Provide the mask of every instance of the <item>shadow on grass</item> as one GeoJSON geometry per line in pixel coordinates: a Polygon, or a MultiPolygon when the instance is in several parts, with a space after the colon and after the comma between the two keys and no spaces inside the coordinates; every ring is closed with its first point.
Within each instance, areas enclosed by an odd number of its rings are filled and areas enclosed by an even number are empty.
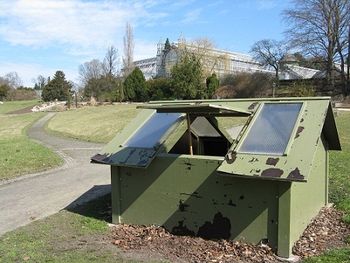
{"type": "Polygon", "coordinates": [[[112,222],[111,209],[111,185],[96,185],[82,195],[67,206],[64,210],[84,216],[101,220],[111,223],[112,222]]]}

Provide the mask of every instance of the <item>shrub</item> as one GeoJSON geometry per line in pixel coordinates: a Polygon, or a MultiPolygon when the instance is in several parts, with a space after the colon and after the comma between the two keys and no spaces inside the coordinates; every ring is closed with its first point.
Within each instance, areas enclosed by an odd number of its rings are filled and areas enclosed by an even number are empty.
{"type": "Polygon", "coordinates": [[[172,85],[174,89],[174,96],[178,99],[197,99],[201,98],[206,97],[202,66],[201,62],[199,58],[193,54],[188,54],[184,53],[177,65],[176,63],[171,70],[171,77],[172,85]]]}
{"type": "Polygon", "coordinates": [[[32,100],[38,98],[38,96],[35,90],[31,88],[21,87],[20,87],[16,89],[10,89],[7,94],[7,100],[32,100]]]}
{"type": "Polygon", "coordinates": [[[172,99],[174,98],[174,92],[172,84],[170,79],[165,78],[158,78],[154,79],[151,79],[147,81],[148,93],[150,99],[153,100],[172,99]]]}
{"type": "Polygon", "coordinates": [[[271,89],[273,81],[273,77],[271,75],[262,73],[255,73],[251,74],[247,73],[240,73],[235,75],[229,74],[223,77],[222,82],[221,80],[222,85],[214,94],[215,97],[224,98],[245,98],[264,97],[268,95],[271,89]]]}
{"type": "Polygon", "coordinates": [[[206,81],[206,85],[207,89],[206,94],[207,92],[207,98],[211,98],[219,86],[220,82],[215,73],[211,73],[213,74],[207,78],[206,81]]]}
{"type": "Polygon", "coordinates": [[[310,97],[315,96],[315,89],[312,85],[301,82],[296,84],[292,87],[289,88],[291,92],[290,96],[303,97],[310,97]]]}
{"type": "Polygon", "coordinates": [[[147,101],[148,99],[147,88],[147,84],[144,76],[141,70],[137,67],[126,77],[126,78],[123,84],[124,88],[125,97],[127,100],[134,101],[147,101]]]}

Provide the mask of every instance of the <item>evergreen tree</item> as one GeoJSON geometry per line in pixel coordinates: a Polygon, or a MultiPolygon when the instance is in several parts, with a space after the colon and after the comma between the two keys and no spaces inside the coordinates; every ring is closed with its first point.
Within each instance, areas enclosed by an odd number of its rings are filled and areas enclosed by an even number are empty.
{"type": "Polygon", "coordinates": [[[56,71],[56,72],[52,80],[49,81],[45,86],[42,93],[42,99],[45,101],[51,101],[55,100],[64,101],[69,99],[70,93],[72,87],[71,83],[70,83],[66,80],[65,75],[63,71],[56,71]]]}
{"type": "Polygon", "coordinates": [[[141,70],[137,67],[126,77],[126,78],[123,84],[124,86],[125,97],[127,100],[134,101],[146,101],[148,100],[147,89],[147,84],[144,76],[141,70]]]}
{"type": "Polygon", "coordinates": [[[170,79],[162,77],[162,78],[151,79],[147,81],[149,98],[152,100],[172,99],[174,98],[174,93],[171,81],[170,79]]]}
{"type": "Polygon", "coordinates": [[[193,54],[189,53],[185,53],[182,57],[180,61],[172,68],[171,73],[171,79],[172,85],[174,89],[174,94],[177,99],[196,99],[205,97],[204,85],[202,69],[202,66],[199,58],[193,54]]]}
{"type": "Polygon", "coordinates": [[[207,93],[206,91],[207,98],[211,98],[213,94],[214,94],[216,90],[219,86],[219,80],[216,75],[215,73],[211,73],[213,74],[207,78],[206,81],[207,93]]]}
{"type": "Polygon", "coordinates": [[[170,43],[168,38],[167,38],[165,43],[164,46],[164,53],[168,53],[170,51],[171,47],[170,43]]]}
{"type": "Polygon", "coordinates": [[[7,96],[8,92],[9,92],[10,88],[8,85],[4,84],[0,84],[0,100],[4,100],[7,96]]]}

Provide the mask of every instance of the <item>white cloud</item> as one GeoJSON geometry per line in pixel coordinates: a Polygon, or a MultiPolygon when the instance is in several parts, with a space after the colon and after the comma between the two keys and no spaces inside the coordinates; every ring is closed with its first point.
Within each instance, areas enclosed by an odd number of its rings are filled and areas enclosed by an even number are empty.
{"type": "Polygon", "coordinates": [[[184,7],[189,5],[193,3],[194,2],[196,1],[194,0],[176,0],[178,1],[173,1],[173,2],[169,4],[169,8],[174,9],[176,9],[184,7]]]}
{"type": "Polygon", "coordinates": [[[39,75],[43,75],[45,77],[53,76],[57,70],[63,70],[66,76],[66,79],[76,82],[78,81],[78,76],[76,70],[64,69],[58,69],[48,68],[38,64],[17,63],[11,62],[0,62],[0,76],[4,76],[6,74],[10,72],[17,72],[22,81],[24,86],[30,87],[34,86],[33,79],[39,75]]]}
{"type": "Polygon", "coordinates": [[[275,8],[277,5],[278,4],[276,0],[258,0],[256,1],[257,7],[257,9],[260,10],[267,10],[275,8]]]}
{"type": "MultiPolygon", "coordinates": [[[[24,86],[30,87],[34,86],[33,79],[40,75],[47,77],[51,76],[52,77],[57,70],[62,70],[66,74],[66,78],[74,82],[79,83],[78,68],[78,64],[76,69],[74,68],[54,68],[35,63],[28,63],[6,62],[2,61],[0,64],[0,76],[4,76],[6,74],[10,72],[17,72],[22,81],[24,86]]],[[[135,39],[134,59],[137,60],[153,57],[156,55],[157,50],[157,43],[153,42],[149,42],[139,39],[135,39]]],[[[83,53],[84,52],[79,53],[79,49],[71,52],[76,52],[77,55],[85,55],[85,59],[80,62],[82,63],[89,60],[91,54],[87,52],[83,53]],[[88,57],[89,59],[86,59],[88,57]]],[[[118,52],[120,59],[121,64],[122,51],[123,50],[119,50],[118,52]]],[[[91,56],[91,59],[98,57],[96,56],[91,56]]]]}
{"type": "Polygon", "coordinates": [[[197,9],[192,10],[186,13],[184,18],[181,22],[184,24],[188,24],[198,20],[201,14],[202,10],[201,8],[197,8],[197,9]]]}
{"type": "Polygon", "coordinates": [[[137,26],[138,20],[151,24],[158,20],[167,16],[167,13],[149,13],[148,8],[153,6],[157,3],[151,0],[147,1],[134,1],[130,2],[120,1],[96,1],[96,2],[80,0],[32,0],[0,1],[0,18],[2,22],[0,25],[0,37],[13,45],[19,45],[35,47],[42,47],[50,45],[65,45],[67,53],[76,54],[80,53],[86,55],[96,53],[96,49],[103,49],[112,44],[120,48],[124,31],[125,23],[129,21],[137,26]]]}
{"type": "Polygon", "coordinates": [[[147,58],[155,57],[157,52],[157,43],[144,41],[140,39],[135,39],[134,56],[134,60],[146,59],[147,58]]]}
{"type": "MultiPolygon", "coordinates": [[[[28,52],[33,49],[45,49],[45,53],[59,51],[63,58],[78,64],[95,58],[102,60],[108,46],[113,45],[119,50],[120,57],[122,57],[123,45],[123,38],[126,22],[130,22],[135,28],[135,33],[140,28],[146,26],[153,26],[157,27],[160,23],[164,24],[165,20],[171,17],[173,9],[179,9],[187,7],[193,0],[175,2],[170,0],[42,0],[0,0],[0,40],[9,43],[15,51],[16,46],[29,47],[28,52]]],[[[13,59],[0,61],[0,76],[15,70],[23,80],[24,85],[33,86],[32,79],[40,74],[46,76],[52,76],[58,68],[53,68],[52,63],[44,62],[42,58],[40,64],[35,62],[35,57],[31,58],[33,62],[21,63],[14,53],[13,59]],[[49,68],[43,64],[50,64],[49,68]]],[[[155,56],[157,49],[156,41],[148,42],[135,35],[135,42],[134,59],[141,59],[155,56]]],[[[186,13],[182,23],[197,22],[203,9],[199,8],[186,13]]],[[[67,74],[67,78],[73,81],[78,81],[78,65],[73,65],[70,67],[61,69],[67,74]]]]}
{"type": "Polygon", "coordinates": [[[255,9],[260,11],[269,10],[277,7],[283,1],[277,0],[247,0],[245,1],[237,1],[237,3],[235,2],[236,5],[241,8],[248,9],[255,9]]]}

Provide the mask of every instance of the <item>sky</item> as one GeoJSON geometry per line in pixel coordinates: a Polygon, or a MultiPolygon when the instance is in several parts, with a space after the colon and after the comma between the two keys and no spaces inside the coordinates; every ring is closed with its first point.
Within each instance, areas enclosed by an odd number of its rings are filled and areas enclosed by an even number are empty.
{"type": "Polygon", "coordinates": [[[172,42],[176,42],[180,37],[189,41],[204,37],[210,39],[217,48],[242,53],[248,53],[252,45],[257,41],[264,39],[282,40],[287,25],[283,22],[281,12],[290,6],[289,0],[219,0],[215,1],[203,0],[57,0],[0,0],[0,76],[16,71],[22,79],[23,85],[31,87],[35,85],[33,81],[38,75],[51,76],[58,70],[63,70],[68,80],[79,83],[78,67],[83,63],[95,59],[103,60],[108,47],[112,45],[117,47],[120,59],[123,53],[123,37],[125,33],[125,26],[128,21],[133,26],[135,43],[134,56],[135,60],[156,56],[157,43],[164,43],[167,37],[172,42]]]}

